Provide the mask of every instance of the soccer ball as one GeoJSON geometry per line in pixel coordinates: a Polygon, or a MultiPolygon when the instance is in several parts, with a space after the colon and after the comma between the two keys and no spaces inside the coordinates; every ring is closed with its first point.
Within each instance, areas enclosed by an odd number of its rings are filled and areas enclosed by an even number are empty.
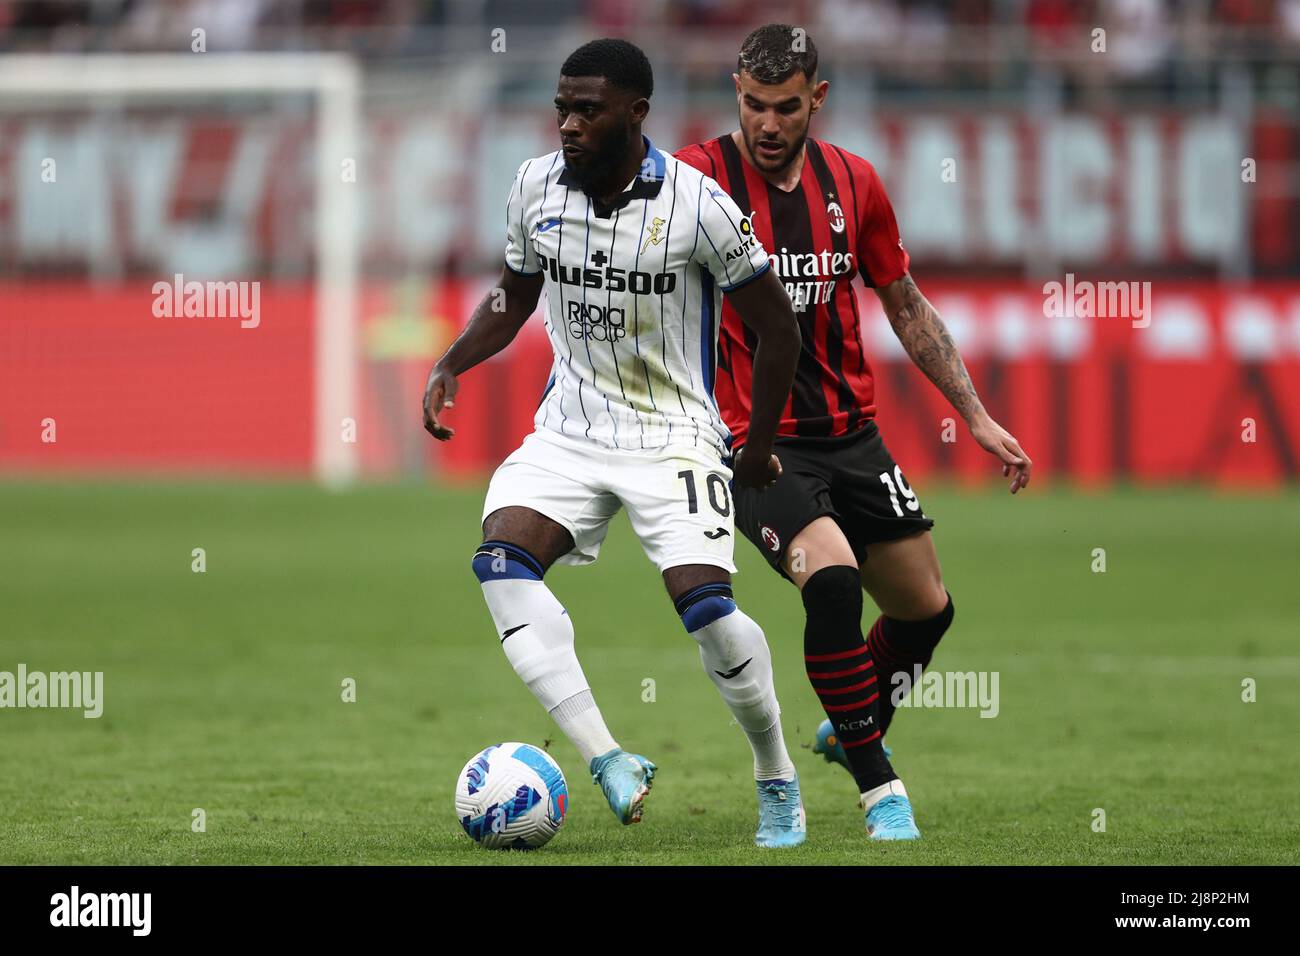
{"type": "Polygon", "coordinates": [[[558,832],[567,811],[567,784],[559,765],[544,751],[524,743],[508,742],[487,747],[468,762],[459,774],[455,797],[456,813],[466,833],[481,846],[500,849],[533,849],[544,845],[558,832]]]}

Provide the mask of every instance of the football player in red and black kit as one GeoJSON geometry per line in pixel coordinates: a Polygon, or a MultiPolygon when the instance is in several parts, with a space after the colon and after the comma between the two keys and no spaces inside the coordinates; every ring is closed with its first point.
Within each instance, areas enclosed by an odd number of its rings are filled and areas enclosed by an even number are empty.
{"type": "MultiPolygon", "coordinates": [[[[1013,494],[1030,482],[1031,462],[1015,438],[987,414],[945,324],[908,275],[909,259],[880,179],[870,163],[832,144],[808,138],[810,120],[825,104],[829,83],[818,80],[816,47],[803,30],[774,23],[751,32],[742,45],[734,77],[741,125],[737,131],[679,150],[677,158],[709,174],[747,212],[795,306],[802,330],[802,353],[774,449],[783,472],[768,490],[735,488],[736,524],[778,571],[800,588],[806,612],[805,668],[829,718],[819,731],[815,750],[844,765],[855,778],[872,839],[919,838],[907,792],[891,766],[883,739],[893,714],[894,675],[926,666],[953,618],[953,602],[942,581],[928,517],[876,429],[873,374],[864,352],[858,304],[851,282],[858,275],[877,295],[906,352],[964,418],[975,441],[999,460],[1013,494]],[[862,630],[863,588],[882,611],[864,639],[862,630]]],[[[724,303],[715,396],[742,455],[750,404],[754,336],[724,303]]]]}

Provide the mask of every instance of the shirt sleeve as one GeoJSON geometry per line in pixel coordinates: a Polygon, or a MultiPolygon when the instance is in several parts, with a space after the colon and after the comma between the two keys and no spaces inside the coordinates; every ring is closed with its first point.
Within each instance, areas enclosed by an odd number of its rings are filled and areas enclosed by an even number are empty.
{"type": "Polygon", "coordinates": [[[908,273],[910,261],[909,256],[902,243],[894,212],[879,176],[874,167],[867,165],[867,182],[865,208],[860,218],[857,252],[861,272],[868,277],[876,288],[882,288],[908,273]]]}
{"type": "Polygon", "coordinates": [[[676,159],[693,167],[706,175],[710,173],[708,157],[702,147],[698,143],[681,148],[673,154],[676,159]]]}
{"type": "Polygon", "coordinates": [[[702,178],[699,194],[698,232],[694,260],[708,269],[723,292],[733,291],[767,271],[770,266],[767,252],[755,236],[750,220],[716,181],[706,176],[702,178]]]}
{"type": "Polygon", "coordinates": [[[520,167],[511,188],[507,204],[507,238],[505,250],[505,262],[508,268],[517,273],[532,275],[539,273],[541,269],[536,253],[530,238],[530,225],[527,219],[527,204],[524,198],[523,191],[526,174],[533,160],[529,160],[520,167]]]}

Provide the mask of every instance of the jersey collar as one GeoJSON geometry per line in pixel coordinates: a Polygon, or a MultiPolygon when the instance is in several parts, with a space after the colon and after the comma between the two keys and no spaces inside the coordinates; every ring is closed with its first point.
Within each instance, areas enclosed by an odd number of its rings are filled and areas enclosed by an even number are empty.
{"type": "MultiPolygon", "coordinates": [[[[606,204],[590,196],[596,218],[610,218],[614,211],[622,208],[635,199],[649,199],[658,196],[663,184],[666,173],[666,160],[663,153],[657,149],[649,138],[643,134],[642,138],[646,147],[646,155],[642,168],[623,192],[611,204],[606,204]]],[[[558,184],[573,188],[581,188],[566,165],[557,180],[558,184]]]]}

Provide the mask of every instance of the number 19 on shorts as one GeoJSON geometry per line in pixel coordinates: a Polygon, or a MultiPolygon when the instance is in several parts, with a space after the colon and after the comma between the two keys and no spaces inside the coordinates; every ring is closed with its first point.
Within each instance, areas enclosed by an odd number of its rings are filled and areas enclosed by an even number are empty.
{"type": "Polygon", "coordinates": [[[893,509],[898,517],[905,517],[905,513],[899,502],[900,491],[907,509],[914,513],[920,513],[919,500],[904,478],[901,470],[901,466],[895,465],[893,475],[886,471],[879,474],[879,481],[885,485],[888,490],[893,509]]]}

